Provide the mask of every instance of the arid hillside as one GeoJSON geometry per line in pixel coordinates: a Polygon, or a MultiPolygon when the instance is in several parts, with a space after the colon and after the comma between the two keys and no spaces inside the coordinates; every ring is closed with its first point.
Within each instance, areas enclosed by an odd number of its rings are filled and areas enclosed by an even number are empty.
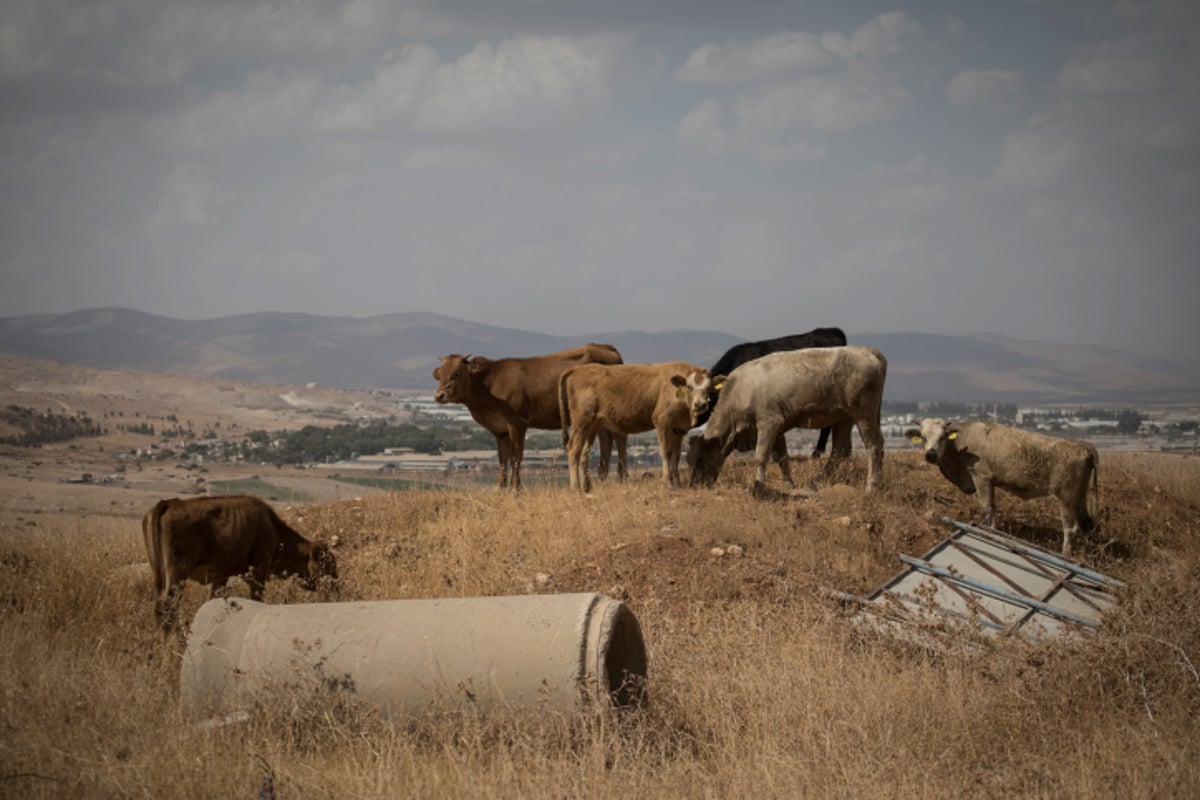
{"type": "MultiPolygon", "coordinates": [[[[1099,529],[1079,543],[1083,563],[1128,583],[1116,611],[1096,633],[1036,644],[1000,639],[969,649],[927,650],[863,632],[822,589],[866,594],[900,569],[898,554],[921,555],[948,532],[940,518],[976,519],[976,507],[910,449],[887,452],[882,491],[864,496],[861,456],[826,479],[820,461],[795,461],[800,490],[785,493],[776,470],[769,472],[770,500],[750,496],[745,462],[731,463],[713,490],[667,489],[657,480],[600,483],[588,497],[542,484],[515,496],[488,488],[447,491],[367,492],[343,485],[314,495],[329,478],[246,465],[197,477],[163,464],[121,483],[63,483],[104,460],[104,440],[0,450],[0,674],[0,795],[15,797],[253,797],[267,785],[280,797],[728,797],[1180,797],[1200,795],[1200,621],[1200,457],[1101,452],[1099,529]],[[156,627],[139,517],[154,501],[219,485],[260,493],[307,537],[337,537],[338,582],[309,593],[290,580],[271,580],[264,599],[273,604],[588,591],[621,598],[638,618],[649,652],[648,705],[629,714],[583,711],[577,716],[443,713],[402,724],[385,723],[347,689],[272,695],[244,722],[197,732],[179,711],[183,630],[164,637],[156,627]]],[[[1022,501],[999,493],[999,527],[1041,547],[1056,548],[1062,532],[1053,500],[1022,501]]],[[[140,398],[153,408],[232,425],[219,398],[251,387],[205,391],[183,383],[158,400],[116,383],[97,394],[140,398]]],[[[182,598],[186,621],[207,597],[193,584],[182,598]]],[[[249,400],[232,415],[263,413],[249,400]]],[[[226,592],[244,596],[246,585],[233,579],[226,592]]],[[[59,399],[71,407],[79,398],[64,388],[59,399]]]]}

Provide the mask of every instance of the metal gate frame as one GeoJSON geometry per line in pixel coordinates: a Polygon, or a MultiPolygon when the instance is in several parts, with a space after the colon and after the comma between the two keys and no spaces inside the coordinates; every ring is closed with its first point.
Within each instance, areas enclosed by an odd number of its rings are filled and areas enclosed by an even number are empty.
{"type": "Polygon", "coordinates": [[[1031,546],[994,528],[965,523],[945,517],[941,520],[954,528],[954,532],[920,558],[898,555],[905,568],[865,598],[827,589],[836,600],[853,605],[876,622],[907,628],[967,629],[998,637],[1018,637],[1032,641],[1096,629],[1117,603],[1117,593],[1126,584],[1052,553],[1031,546]]]}

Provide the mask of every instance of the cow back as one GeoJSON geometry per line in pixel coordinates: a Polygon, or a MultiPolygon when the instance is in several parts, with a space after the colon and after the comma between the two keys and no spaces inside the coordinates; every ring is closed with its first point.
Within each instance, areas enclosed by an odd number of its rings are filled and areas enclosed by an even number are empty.
{"type": "Polygon", "coordinates": [[[571,367],[588,364],[622,364],[621,356],[615,348],[606,344],[589,344],[543,356],[524,358],[505,358],[486,362],[477,374],[480,390],[501,403],[499,409],[515,415],[530,427],[553,430],[561,427],[558,398],[558,382],[562,374],[571,367]]]}
{"type": "MultiPolygon", "coordinates": [[[[773,353],[820,347],[830,347],[843,346],[847,344],[845,333],[838,327],[821,327],[804,333],[751,342],[740,343],[728,349],[713,366],[710,371],[713,376],[729,375],[743,364],[773,353]]],[[[697,425],[704,425],[712,414],[711,409],[701,414],[697,425]]]]}

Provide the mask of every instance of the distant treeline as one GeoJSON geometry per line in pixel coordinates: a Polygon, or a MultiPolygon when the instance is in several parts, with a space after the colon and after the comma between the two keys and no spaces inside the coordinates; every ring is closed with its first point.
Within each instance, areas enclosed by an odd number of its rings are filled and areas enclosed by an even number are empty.
{"type": "Polygon", "coordinates": [[[15,405],[9,405],[0,410],[0,421],[19,429],[20,432],[0,438],[0,443],[26,447],[37,447],[47,443],[59,442],[81,437],[93,437],[102,435],[105,431],[82,410],[74,415],[56,414],[49,409],[42,413],[34,409],[15,405]]]}
{"type": "MultiPolygon", "coordinates": [[[[290,464],[337,461],[364,455],[377,454],[388,448],[410,448],[417,452],[431,454],[453,451],[495,448],[495,438],[478,424],[446,423],[418,426],[410,423],[396,424],[385,421],[375,421],[365,424],[342,424],[331,427],[310,425],[296,431],[280,431],[272,440],[276,443],[259,456],[264,461],[290,464]]],[[[262,441],[268,437],[264,432],[252,432],[249,438],[262,441]]]]}

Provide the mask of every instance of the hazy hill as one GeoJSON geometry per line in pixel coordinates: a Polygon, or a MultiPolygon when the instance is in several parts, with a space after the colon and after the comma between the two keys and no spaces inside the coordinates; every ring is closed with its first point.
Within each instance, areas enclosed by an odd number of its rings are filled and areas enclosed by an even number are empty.
{"type": "MultiPolygon", "coordinates": [[[[90,309],[59,315],[36,315],[0,319],[0,352],[102,368],[175,371],[189,374],[298,385],[315,382],[325,386],[431,389],[438,355],[468,353],[494,357],[539,355],[590,341],[613,343],[628,362],[682,360],[709,366],[740,337],[716,331],[604,332],[568,337],[484,325],[431,313],[400,313],[361,318],[289,313],[259,313],[208,320],[179,320],[127,309],[90,309]]],[[[889,358],[888,398],[899,400],[934,400],[1090,403],[1200,403],[1200,368],[1104,348],[1072,346],[994,336],[948,336],[920,333],[847,333],[851,342],[876,346],[889,358]]]]}

